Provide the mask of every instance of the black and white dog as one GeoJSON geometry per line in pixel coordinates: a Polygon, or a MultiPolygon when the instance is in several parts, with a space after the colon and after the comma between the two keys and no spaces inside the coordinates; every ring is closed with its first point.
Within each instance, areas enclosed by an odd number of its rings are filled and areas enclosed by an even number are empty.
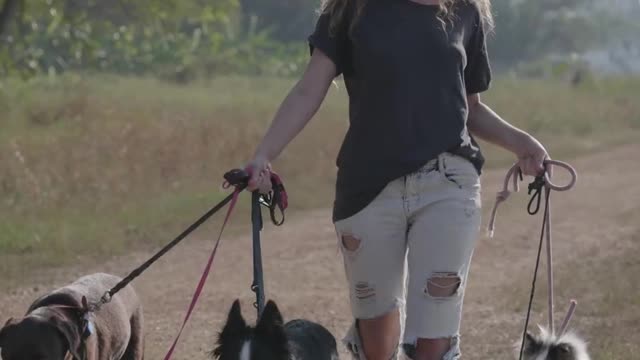
{"type": "MultiPolygon", "coordinates": [[[[546,329],[541,327],[539,336],[533,335],[527,331],[524,348],[523,360],[590,360],[586,344],[582,339],[572,332],[567,332],[560,336],[556,336],[552,334],[546,329]]],[[[520,350],[520,343],[517,344],[517,356],[520,350]]]]}
{"type": "Polygon", "coordinates": [[[275,302],[271,301],[267,303],[259,320],[255,327],[248,326],[241,313],[240,303],[237,299],[233,304],[228,315],[227,321],[219,335],[216,348],[211,352],[211,357],[220,360],[338,360],[337,345],[334,337],[324,326],[305,320],[299,319],[290,321],[284,324],[282,316],[275,302]]]}

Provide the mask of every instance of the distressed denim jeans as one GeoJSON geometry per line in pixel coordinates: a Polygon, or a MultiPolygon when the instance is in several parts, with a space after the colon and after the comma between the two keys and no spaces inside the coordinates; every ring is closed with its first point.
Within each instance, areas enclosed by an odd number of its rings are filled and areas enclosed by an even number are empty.
{"type": "Polygon", "coordinates": [[[443,153],[416,172],[392,181],[367,207],[351,217],[336,222],[335,226],[344,259],[345,272],[349,287],[351,311],[356,320],[343,341],[355,357],[364,359],[357,330],[357,320],[376,318],[398,309],[401,315],[402,348],[411,357],[418,339],[451,338],[451,347],[444,360],[454,360],[460,358],[459,335],[465,285],[481,222],[480,178],[474,166],[467,159],[447,153],[443,153]]]}

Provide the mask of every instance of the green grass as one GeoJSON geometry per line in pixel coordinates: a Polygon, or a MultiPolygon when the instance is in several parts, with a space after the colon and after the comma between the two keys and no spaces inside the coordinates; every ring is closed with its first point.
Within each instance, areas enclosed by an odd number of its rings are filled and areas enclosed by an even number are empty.
{"type": "MultiPolygon", "coordinates": [[[[97,256],[102,257],[165,243],[225,194],[220,187],[224,171],[244,164],[294,80],[261,78],[221,77],[189,86],[175,86],[156,80],[99,75],[88,77],[69,75],[58,79],[38,79],[30,82],[4,81],[0,87],[0,271],[10,278],[33,266],[54,266],[97,256]]],[[[532,132],[546,144],[555,158],[565,158],[635,140],[640,133],[640,104],[636,99],[640,89],[640,79],[603,79],[574,88],[565,83],[509,79],[498,79],[484,98],[497,112],[516,125],[532,132]]],[[[347,101],[344,86],[341,81],[332,90],[317,117],[274,165],[287,182],[293,210],[332,206],[336,155],[347,125],[347,101]]],[[[510,163],[513,159],[509,153],[484,145],[489,167],[510,163]]]]}

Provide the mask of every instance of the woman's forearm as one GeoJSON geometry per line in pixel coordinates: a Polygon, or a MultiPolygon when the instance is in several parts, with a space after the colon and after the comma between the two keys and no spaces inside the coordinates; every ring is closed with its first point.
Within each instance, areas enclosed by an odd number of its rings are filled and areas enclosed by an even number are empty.
{"type": "Polygon", "coordinates": [[[323,101],[336,74],[336,65],[321,51],[314,51],[308,66],[302,77],[291,90],[280,106],[266,134],[256,150],[255,157],[260,157],[270,161],[274,160],[293,139],[305,126],[315,114],[323,101]]]}
{"type": "Polygon", "coordinates": [[[489,107],[483,103],[478,101],[470,105],[469,117],[467,125],[470,132],[477,137],[519,155],[520,148],[519,144],[530,138],[529,134],[515,127],[504,120],[489,107]]]}
{"type": "Polygon", "coordinates": [[[282,151],[305,126],[317,111],[325,96],[327,91],[325,88],[324,93],[319,93],[317,89],[305,89],[303,82],[298,82],[291,90],[280,106],[268,130],[256,151],[256,155],[261,155],[270,161],[276,158],[282,151]]]}
{"type": "Polygon", "coordinates": [[[504,120],[486,105],[481,102],[478,95],[469,96],[469,116],[467,124],[469,130],[474,136],[501,147],[515,154],[519,159],[518,163],[522,172],[526,175],[537,176],[545,170],[544,164],[544,160],[548,158],[548,153],[542,144],[532,136],[524,131],[513,126],[504,120]]]}

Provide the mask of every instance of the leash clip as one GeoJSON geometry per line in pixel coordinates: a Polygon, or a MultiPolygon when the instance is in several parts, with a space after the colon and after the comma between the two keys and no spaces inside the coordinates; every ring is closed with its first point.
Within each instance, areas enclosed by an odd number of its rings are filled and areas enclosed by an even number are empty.
{"type": "Polygon", "coordinates": [[[532,191],[540,191],[546,183],[544,175],[540,175],[536,177],[535,177],[534,181],[529,184],[528,187],[528,194],[531,195],[532,191]]]}
{"type": "Polygon", "coordinates": [[[528,185],[528,195],[533,194],[527,206],[527,210],[530,215],[534,215],[538,213],[540,208],[541,202],[541,197],[542,191],[546,184],[546,180],[545,179],[546,175],[544,174],[536,177],[533,182],[528,185]],[[531,209],[535,200],[535,208],[531,209]]]}
{"type": "Polygon", "coordinates": [[[274,225],[280,226],[284,223],[285,219],[284,212],[288,206],[288,196],[285,188],[283,183],[281,179],[277,174],[272,172],[271,174],[272,190],[268,207],[269,207],[271,219],[274,225]],[[275,211],[276,207],[280,210],[281,219],[279,222],[276,218],[275,211]]]}

